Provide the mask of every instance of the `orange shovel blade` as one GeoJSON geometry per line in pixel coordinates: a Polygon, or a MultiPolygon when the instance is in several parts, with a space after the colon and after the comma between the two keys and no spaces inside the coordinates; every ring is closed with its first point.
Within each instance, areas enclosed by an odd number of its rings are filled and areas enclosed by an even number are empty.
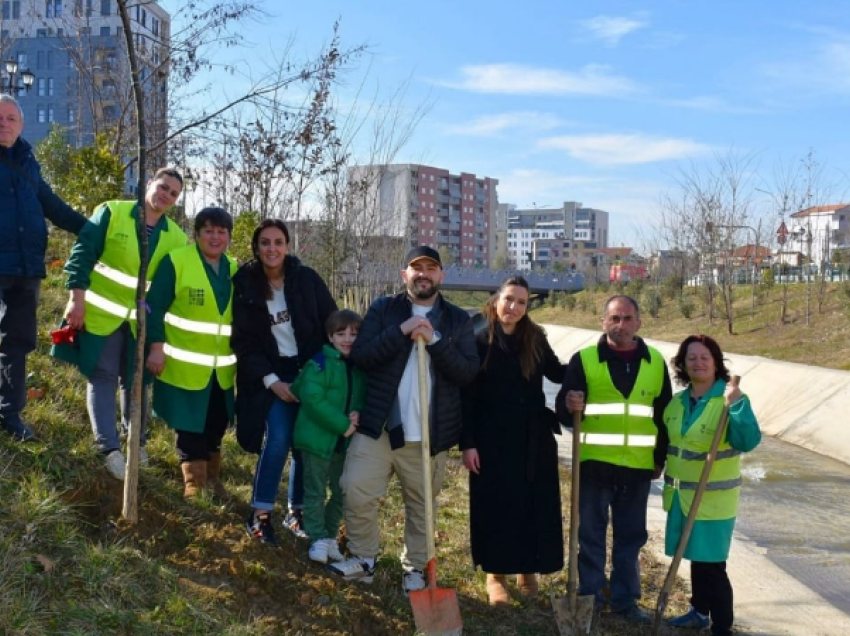
{"type": "Polygon", "coordinates": [[[426,579],[429,585],[423,590],[410,592],[409,596],[414,616],[416,627],[419,632],[428,636],[460,636],[462,632],[462,622],[457,597],[454,590],[448,588],[444,589],[436,587],[436,565],[435,560],[431,558],[426,569],[426,579]]]}

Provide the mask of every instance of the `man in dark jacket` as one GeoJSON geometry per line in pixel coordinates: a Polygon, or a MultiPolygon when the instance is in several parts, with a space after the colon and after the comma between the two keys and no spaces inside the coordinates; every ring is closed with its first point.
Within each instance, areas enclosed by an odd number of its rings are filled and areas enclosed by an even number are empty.
{"type": "Polygon", "coordinates": [[[398,475],[405,504],[405,549],[401,558],[404,569],[403,588],[406,593],[425,587],[423,571],[427,561],[427,533],[435,530],[426,526],[421,450],[421,421],[416,341],[422,337],[427,345],[429,374],[426,380],[430,395],[430,434],[432,458],[432,487],[434,498],[440,492],[445,472],[445,451],[458,443],[461,429],[461,408],[460,387],[472,381],[480,366],[470,318],[466,312],[445,300],[438,292],[444,275],[438,251],[421,245],[410,251],[402,275],[406,288],[406,293],[377,300],[368,310],[351,353],[354,363],[367,373],[367,402],[360,415],[358,432],[351,441],[341,482],[345,498],[344,509],[351,559],[328,566],[329,571],[348,580],[372,581],[380,541],[377,514],[378,501],[386,492],[393,472],[398,475]]]}
{"type": "Polygon", "coordinates": [[[37,346],[37,310],[41,280],[46,274],[44,262],[48,235],[46,218],[64,230],[77,234],[86,223],[86,218],[76,212],[61,200],[42,179],[39,166],[28,143],[20,137],[23,127],[23,115],[17,102],[10,95],[1,94],[0,99],[0,339],[0,423],[3,429],[15,438],[24,441],[32,440],[35,434],[22,420],[20,414],[26,403],[26,357],[37,346]]]}
{"type": "Polygon", "coordinates": [[[652,623],[650,616],[635,603],[641,596],[639,562],[639,551],[647,541],[646,512],[651,480],[660,476],[665,461],[668,438],[662,415],[672,396],[672,387],[663,355],[636,335],[641,324],[638,303],[628,296],[617,295],[608,299],[603,310],[602,325],[605,332],[596,345],[588,347],[573,355],[566,370],[564,382],[556,401],[556,408],[562,421],[569,421],[567,413],[583,412],[580,460],[579,595],[595,595],[597,608],[604,604],[607,529],[610,515],[613,536],[610,602],[612,611],[624,619],[635,623],[652,623]]]}

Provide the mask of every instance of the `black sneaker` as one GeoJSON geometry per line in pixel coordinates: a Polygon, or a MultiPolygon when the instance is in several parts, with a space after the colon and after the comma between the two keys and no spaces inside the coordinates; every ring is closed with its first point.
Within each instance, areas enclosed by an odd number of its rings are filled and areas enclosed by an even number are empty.
{"type": "Polygon", "coordinates": [[[0,418],[0,424],[4,430],[12,436],[15,440],[24,442],[37,441],[34,431],[22,421],[19,416],[15,416],[0,418]]]}
{"type": "Polygon", "coordinates": [[[297,538],[308,539],[308,535],[304,529],[303,520],[303,511],[300,509],[291,509],[283,521],[284,527],[294,534],[297,538]]]}
{"type": "Polygon", "coordinates": [[[274,546],[278,546],[275,536],[270,513],[266,512],[255,515],[252,512],[245,524],[246,530],[251,537],[255,538],[264,543],[274,546]]]}

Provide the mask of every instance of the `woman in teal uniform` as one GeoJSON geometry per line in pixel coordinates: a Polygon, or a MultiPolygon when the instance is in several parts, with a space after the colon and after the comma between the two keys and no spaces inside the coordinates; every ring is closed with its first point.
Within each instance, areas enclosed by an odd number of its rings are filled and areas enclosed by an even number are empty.
{"type": "Polygon", "coordinates": [[[755,448],[761,440],[761,432],[748,398],[732,383],[718,343],[708,335],[691,335],[683,341],[672,361],[677,381],[687,387],[675,396],[665,410],[664,419],[670,438],[664,489],[664,508],[668,513],[665,543],[666,555],[675,554],[713,437],[721,419],[724,407],[728,407],[728,426],[722,438],[684,555],[691,563],[692,596],[690,609],[686,614],[669,620],[670,626],[700,629],[711,626],[712,636],[728,636],[732,634],[733,614],[733,590],[726,571],[726,566],[737,514],[741,482],[740,460],[742,454],[755,448]]]}

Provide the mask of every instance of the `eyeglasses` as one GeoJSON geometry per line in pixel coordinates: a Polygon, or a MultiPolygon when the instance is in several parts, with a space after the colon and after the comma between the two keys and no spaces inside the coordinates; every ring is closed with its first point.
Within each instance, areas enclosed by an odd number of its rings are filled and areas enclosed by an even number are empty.
{"type": "Polygon", "coordinates": [[[624,323],[630,323],[635,320],[635,316],[631,315],[625,315],[623,316],[615,314],[613,315],[606,316],[606,320],[615,324],[624,323]]]}

